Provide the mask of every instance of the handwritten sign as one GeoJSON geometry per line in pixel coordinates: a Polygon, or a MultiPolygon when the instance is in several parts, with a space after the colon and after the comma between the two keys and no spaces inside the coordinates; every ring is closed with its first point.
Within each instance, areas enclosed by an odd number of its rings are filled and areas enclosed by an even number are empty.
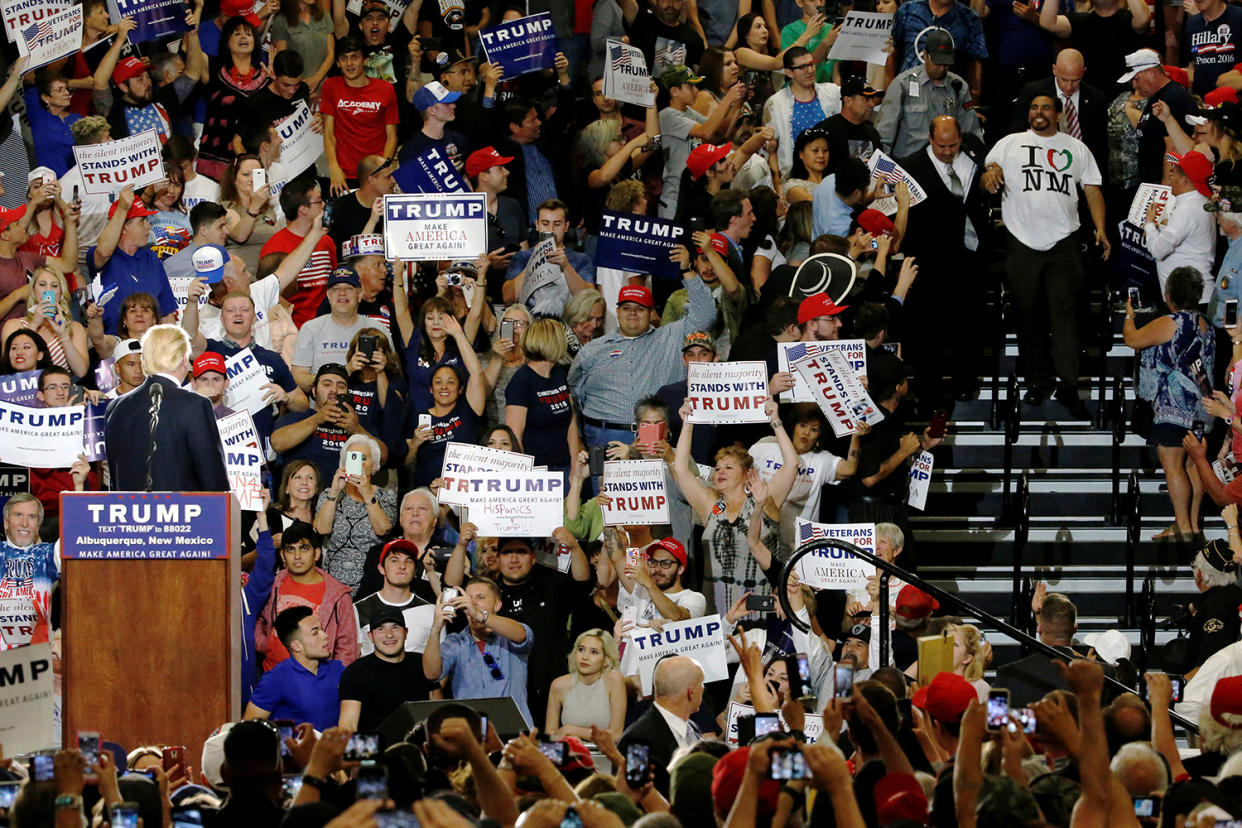
{"type": "Polygon", "coordinates": [[[768,419],[764,411],[764,402],[768,394],[768,382],[765,363],[761,361],[737,362],[691,362],[688,367],[687,401],[694,409],[688,421],[695,424],[766,423],[768,419]]]}
{"type": "Polygon", "coordinates": [[[74,155],[82,176],[84,192],[89,195],[107,195],[119,193],[125,186],[131,185],[136,189],[165,178],[161,153],[161,144],[156,130],[152,129],[121,139],[103,143],[72,147],[74,155]]]}
{"type": "Polygon", "coordinates": [[[438,499],[441,504],[460,506],[469,506],[469,488],[458,488],[457,481],[461,476],[481,472],[532,471],[534,457],[484,446],[452,442],[446,445],[441,473],[444,483],[438,493],[438,499]]]}
{"type": "Polygon", "coordinates": [[[534,538],[547,537],[563,524],[564,477],[560,472],[526,472],[510,471],[506,472],[476,472],[460,475],[454,482],[454,487],[467,496],[468,517],[478,528],[481,537],[521,537],[534,538]]]}
{"type": "Polygon", "coordinates": [[[264,509],[263,498],[263,486],[261,476],[264,460],[260,437],[249,413],[245,411],[237,411],[232,414],[219,419],[217,423],[225,459],[225,464],[231,492],[237,497],[241,510],[256,512],[264,509]]]}
{"type": "MultiPolygon", "coordinates": [[[[853,590],[865,587],[868,578],[875,574],[875,565],[861,560],[851,553],[837,547],[820,549],[801,558],[797,566],[798,574],[802,582],[818,589],[838,589],[853,590]]],[[[814,523],[798,517],[796,524],[796,530],[799,546],[817,539],[830,538],[846,541],[868,552],[875,553],[875,523],[827,524],[814,523]]]]}
{"type": "Polygon", "coordinates": [[[659,631],[652,628],[636,628],[632,633],[622,658],[621,669],[625,676],[639,675],[644,696],[652,693],[652,679],[655,667],[662,657],[669,654],[690,656],[703,668],[705,683],[729,678],[726,660],[726,642],[720,615],[708,615],[700,618],[666,624],[659,631]]]}
{"type": "Polygon", "coordinates": [[[610,504],[602,509],[605,525],[644,525],[665,524],[670,523],[664,461],[656,460],[634,460],[608,461],[604,462],[603,493],[611,498],[610,504]]]}
{"type": "Polygon", "coordinates": [[[487,226],[486,193],[414,193],[410,194],[390,194],[384,196],[384,231],[386,258],[418,261],[455,260],[471,260],[487,252],[487,226]]]}

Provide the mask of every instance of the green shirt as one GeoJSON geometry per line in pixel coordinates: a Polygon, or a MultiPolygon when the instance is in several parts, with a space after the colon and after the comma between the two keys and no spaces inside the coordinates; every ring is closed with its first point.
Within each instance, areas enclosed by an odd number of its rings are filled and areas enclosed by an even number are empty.
{"type": "MultiPolygon", "coordinates": [[[[806,30],[805,20],[799,19],[781,28],[781,44],[782,50],[789,48],[806,30]]],[[[833,76],[833,70],[836,61],[825,60],[816,68],[816,82],[832,82],[833,76]]],[[[806,46],[808,50],[813,52],[832,29],[832,25],[826,24],[817,35],[810,39],[806,46]]]]}

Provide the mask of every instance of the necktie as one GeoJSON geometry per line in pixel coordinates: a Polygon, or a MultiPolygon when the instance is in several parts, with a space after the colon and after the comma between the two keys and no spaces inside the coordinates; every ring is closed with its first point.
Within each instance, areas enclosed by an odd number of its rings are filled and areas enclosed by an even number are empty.
{"type": "Polygon", "coordinates": [[[1082,137],[1081,130],[1076,110],[1072,98],[1067,96],[1064,100],[1064,111],[1065,127],[1064,131],[1072,137],[1079,139],[1082,137]]]}
{"type": "Polygon", "coordinates": [[[964,197],[964,189],[963,184],[952,163],[947,165],[950,190],[954,196],[960,199],[964,197]]]}

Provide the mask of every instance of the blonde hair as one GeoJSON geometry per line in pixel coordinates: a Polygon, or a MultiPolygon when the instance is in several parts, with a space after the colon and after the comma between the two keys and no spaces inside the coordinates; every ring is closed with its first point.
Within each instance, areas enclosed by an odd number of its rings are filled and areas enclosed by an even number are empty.
{"type": "Polygon", "coordinates": [[[579,150],[586,169],[602,167],[609,160],[608,148],[613,142],[622,141],[620,122],[606,120],[596,120],[586,126],[582,131],[579,141],[579,150]]]}
{"type": "Polygon", "coordinates": [[[970,624],[951,625],[948,629],[954,634],[961,633],[965,649],[972,659],[970,663],[966,665],[963,677],[966,681],[971,682],[981,679],[984,673],[985,667],[980,651],[980,642],[982,638],[982,633],[978,628],[970,624]]]}
{"type": "Polygon", "coordinates": [[[567,339],[560,322],[547,318],[541,318],[531,322],[523,339],[523,348],[528,360],[558,362],[563,358],[567,350],[567,339]]]}
{"type": "Polygon", "coordinates": [[[575,641],[567,658],[569,674],[578,676],[576,653],[578,648],[586,638],[596,638],[600,640],[605,660],[605,667],[600,673],[605,673],[612,669],[616,669],[619,665],[620,659],[619,648],[612,634],[600,628],[594,628],[580,634],[575,641]]]}
{"type": "Polygon", "coordinates": [[[59,296],[56,306],[65,320],[72,320],[71,309],[69,301],[69,288],[64,274],[55,266],[48,264],[44,264],[34,269],[28,285],[27,311],[24,318],[31,329],[36,327],[36,321],[31,309],[39,302],[41,297],[36,295],[34,286],[41,272],[51,273],[57,280],[59,287],[59,296]]]}
{"type": "Polygon", "coordinates": [[[169,324],[157,324],[148,329],[141,338],[142,352],[141,363],[145,375],[149,376],[159,373],[174,373],[187,364],[192,350],[189,336],[180,326],[169,324]]]}

